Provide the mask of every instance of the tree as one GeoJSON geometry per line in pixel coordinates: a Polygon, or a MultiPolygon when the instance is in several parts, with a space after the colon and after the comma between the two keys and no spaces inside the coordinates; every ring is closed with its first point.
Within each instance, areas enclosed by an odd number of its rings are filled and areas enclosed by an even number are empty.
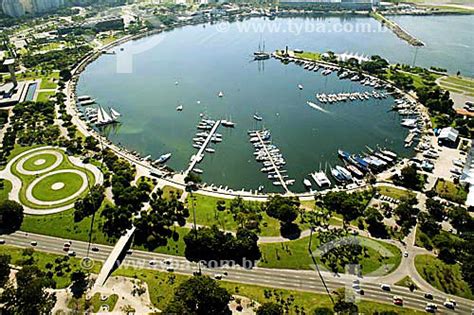
{"type": "Polygon", "coordinates": [[[101,216],[105,218],[102,228],[103,232],[112,238],[117,238],[123,235],[126,231],[132,227],[132,218],[134,210],[129,207],[121,207],[111,206],[107,204],[101,214],[101,216]]]}
{"type": "Polygon", "coordinates": [[[426,200],[426,207],[428,211],[434,220],[439,221],[437,222],[443,221],[443,217],[445,213],[445,210],[443,205],[439,202],[431,198],[426,200]]]}
{"type": "Polygon", "coordinates": [[[416,198],[412,197],[410,198],[406,198],[401,200],[400,204],[395,208],[394,212],[398,217],[397,224],[401,226],[401,230],[404,235],[408,235],[411,229],[416,223],[416,217],[419,213],[419,209],[415,206],[416,202],[416,198]]]}
{"type": "Polygon", "coordinates": [[[71,275],[71,282],[72,280],[71,291],[73,293],[74,298],[79,298],[84,294],[87,289],[88,285],[87,276],[82,270],[74,271],[71,275]]]}
{"type": "Polygon", "coordinates": [[[0,201],[0,228],[8,233],[13,232],[19,229],[23,221],[24,214],[23,213],[23,206],[16,202],[8,200],[0,201]]]}
{"type": "Polygon", "coordinates": [[[417,169],[413,166],[410,165],[405,167],[401,170],[401,177],[397,180],[394,179],[394,182],[403,186],[410,189],[419,190],[421,189],[423,185],[421,180],[419,176],[418,175],[417,169]]]}
{"type": "Polygon", "coordinates": [[[288,197],[284,197],[280,195],[275,195],[270,197],[268,201],[263,205],[268,215],[281,221],[284,223],[290,223],[294,221],[297,217],[299,212],[298,211],[300,204],[299,200],[296,198],[288,197]]]}
{"type": "Polygon", "coordinates": [[[281,305],[274,302],[266,302],[259,307],[256,312],[256,315],[283,315],[284,313],[283,309],[281,305]]]}
{"type": "Polygon", "coordinates": [[[454,207],[448,212],[448,216],[453,227],[457,230],[462,232],[466,231],[466,232],[474,230],[474,220],[470,215],[468,211],[465,208],[456,206],[458,207],[454,207]]]}
{"type": "Polygon", "coordinates": [[[174,225],[176,221],[181,226],[186,225],[186,218],[189,217],[189,212],[182,202],[179,201],[175,195],[172,195],[170,200],[164,199],[161,195],[157,195],[150,201],[151,211],[142,211],[140,217],[134,220],[134,225],[136,226],[135,241],[138,244],[145,245],[148,249],[152,250],[157,247],[166,245],[169,238],[176,234],[176,238],[180,236],[174,231],[174,225]]]}
{"type": "Polygon", "coordinates": [[[365,210],[364,214],[365,216],[365,220],[368,225],[368,230],[371,234],[371,235],[375,237],[386,238],[388,237],[388,232],[386,227],[384,223],[383,222],[383,216],[377,209],[370,207],[365,210]]]}
{"type": "Polygon", "coordinates": [[[0,255],[0,287],[4,287],[7,282],[9,278],[10,272],[10,267],[9,265],[11,260],[11,256],[7,255],[0,255]]]}
{"type": "Polygon", "coordinates": [[[214,280],[206,276],[195,276],[180,284],[176,290],[173,298],[169,304],[165,307],[164,314],[188,314],[205,315],[209,314],[220,315],[226,315],[231,314],[228,304],[232,296],[214,280]]]}
{"type": "Polygon", "coordinates": [[[74,221],[77,222],[82,221],[82,219],[95,213],[101,207],[103,200],[105,196],[104,194],[105,190],[103,186],[97,185],[90,190],[88,195],[81,199],[75,202],[74,209],[75,209],[74,216],[74,221]]]}
{"type": "Polygon", "coordinates": [[[424,212],[423,212],[418,215],[418,219],[420,230],[430,237],[431,238],[438,234],[440,234],[439,233],[441,229],[441,225],[437,223],[437,221],[430,215],[424,212]]]}
{"type": "Polygon", "coordinates": [[[239,228],[235,237],[230,233],[221,232],[216,225],[209,227],[202,227],[197,230],[192,230],[183,238],[186,245],[185,252],[186,258],[191,261],[221,262],[231,260],[238,264],[242,264],[246,261],[252,263],[261,257],[261,253],[257,244],[258,236],[250,230],[239,228]]]}
{"type": "Polygon", "coordinates": [[[352,302],[347,300],[345,294],[345,289],[342,288],[337,290],[333,292],[335,296],[334,311],[338,313],[339,314],[346,314],[350,315],[354,314],[358,314],[358,306],[352,302]]]}
{"type": "Polygon", "coordinates": [[[4,310],[6,314],[23,314],[27,315],[46,314],[50,313],[56,302],[56,298],[55,293],[48,293],[46,289],[54,286],[52,279],[47,278],[43,272],[36,266],[25,266],[16,273],[16,287],[13,283],[9,283],[1,296],[1,302],[4,303],[4,310]]]}

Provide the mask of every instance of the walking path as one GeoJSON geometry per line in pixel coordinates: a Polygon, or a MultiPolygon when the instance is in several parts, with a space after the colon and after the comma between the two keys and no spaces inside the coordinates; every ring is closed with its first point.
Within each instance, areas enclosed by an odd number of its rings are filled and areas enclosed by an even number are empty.
{"type": "MultiPolygon", "coordinates": [[[[37,209],[24,205],[23,206],[25,214],[36,215],[44,215],[57,213],[74,208],[74,199],[88,188],[88,179],[85,172],[76,169],[64,170],[59,170],[44,174],[45,170],[31,171],[25,170],[23,166],[24,162],[33,156],[44,153],[51,154],[53,151],[57,159],[53,166],[60,160],[58,156],[60,155],[62,160],[62,154],[56,150],[63,150],[52,146],[43,146],[23,152],[16,156],[9,162],[4,170],[0,171],[0,178],[4,178],[12,183],[12,189],[9,195],[9,199],[17,202],[21,204],[20,195],[21,189],[23,184],[21,179],[12,173],[12,166],[18,161],[23,162],[16,165],[18,172],[24,174],[32,176],[46,174],[41,177],[37,178],[31,183],[26,191],[26,199],[32,203],[45,206],[52,206],[47,209],[37,209]],[[59,172],[67,172],[75,173],[82,177],[83,183],[80,192],[76,192],[72,195],[61,200],[49,201],[42,201],[33,197],[32,192],[33,187],[41,180],[45,177],[53,175],[59,172]],[[54,206],[68,201],[71,200],[71,203],[63,206],[54,206]]],[[[79,158],[70,156],[68,159],[74,165],[79,168],[89,170],[94,176],[95,180],[95,184],[102,184],[104,180],[103,175],[98,168],[90,164],[83,163],[79,158]]],[[[49,167],[46,170],[46,173],[54,168],[49,167]]],[[[59,163],[55,168],[61,164],[59,163]]]]}

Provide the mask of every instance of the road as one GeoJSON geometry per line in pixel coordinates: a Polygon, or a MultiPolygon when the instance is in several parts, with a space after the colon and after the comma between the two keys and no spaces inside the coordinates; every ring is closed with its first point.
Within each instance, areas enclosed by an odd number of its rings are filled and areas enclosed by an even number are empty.
{"type": "MultiPolygon", "coordinates": [[[[246,269],[239,267],[209,268],[203,267],[202,272],[211,276],[217,273],[229,273],[223,278],[227,281],[293,290],[298,290],[324,294],[325,290],[316,272],[310,271],[275,269],[260,268],[246,269]]],[[[438,304],[439,314],[470,314],[474,301],[463,299],[456,297],[458,306],[454,312],[447,309],[442,305],[447,295],[435,295],[434,301],[425,300],[422,292],[410,292],[406,287],[392,286],[391,293],[380,290],[380,284],[368,278],[360,278],[361,286],[365,293],[362,299],[391,304],[393,295],[400,295],[404,301],[404,307],[420,310],[424,310],[427,302],[432,302],[438,304]]],[[[127,256],[122,264],[122,268],[153,269],[165,272],[167,265],[161,262],[167,258],[172,261],[171,265],[176,273],[190,275],[197,270],[197,264],[188,262],[184,257],[173,256],[134,250],[132,254],[127,256]],[[151,260],[157,261],[156,265],[149,265],[151,260]]],[[[64,255],[63,246],[65,239],[22,232],[17,232],[10,235],[3,235],[6,245],[25,247],[31,247],[30,242],[34,240],[39,244],[34,248],[40,251],[64,255]]],[[[346,286],[350,289],[354,276],[342,275],[338,277],[325,277],[326,283],[331,291],[338,288],[346,286]]],[[[112,250],[113,246],[94,244],[100,251],[90,253],[89,257],[96,261],[105,261],[112,250]]],[[[73,241],[71,249],[76,252],[78,258],[87,257],[87,242],[73,241]]]]}

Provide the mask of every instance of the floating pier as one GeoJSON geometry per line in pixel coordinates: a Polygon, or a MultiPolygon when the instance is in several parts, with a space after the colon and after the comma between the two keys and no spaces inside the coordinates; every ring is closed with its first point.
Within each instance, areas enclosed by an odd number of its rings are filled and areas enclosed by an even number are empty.
{"type": "Polygon", "coordinates": [[[268,150],[266,145],[259,132],[257,132],[256,135],[258,138],[262,146],[262,148],[267,156],[269,161],[271,162],[273,169],[277,176],[277,178],[281,183],[281,185],[287,193],[290,193],[284,178],[280,171],[278,166],[274,163],[273,157],[268,150]]]}
{"type": "Polygon", "coordinates": [[[204,155],[203,154],[209,144],[215,135],[216,132],[221,123],[221,120],[217,120],[214,124],[207,137],[204,141],[203,143],[196,154],[192,157],[188,168],[185,173],[186,175],[194,169],[195,165],[201,161],[204,155]]]}

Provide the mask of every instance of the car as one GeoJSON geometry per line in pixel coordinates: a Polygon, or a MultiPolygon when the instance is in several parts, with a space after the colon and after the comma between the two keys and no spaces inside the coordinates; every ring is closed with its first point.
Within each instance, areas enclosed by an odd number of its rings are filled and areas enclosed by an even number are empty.
{"type": "Polygon", "coordinates": [[[453,310],[455,309],[455,304],[448,300],[446,300],[443,304],[445,307],[453,310]]]}
{"type": "Polygon", "coordinates": [[[95,246],[90,249],[94,252],[98,252],[99,250],[99,248],[95,246]]]}
{"type": "Polygon", "coordinates": [[[128,255],[132,255],[133,251],[131,250],[127,250],[126,254],[128,255]]]}
{"type": "Polygon", "coordinates": [[[149,263],[149,265],[153,266],[157,264],[156,260],[150,260],[149,263]]]}
{"type": "Polygon", "coordinates": [[[174,268],[170,266],[168,266],[167,268],[166,266],[166,271],[171,272],[175,271],[174,270],[174,268]]]}
{"type": "Polygon", "coordinates": [[[193,274],[193,276],[199,276],[203,274],[199,271],[194,271],[193,274]]]}
{"type": "Polygon", "coordinates": [[[69,254],[67,255],[73,257],[76,256],[76,252],[71,250],[69,250],[67,254],[69,254]]]}
{"type": "Polygon", "coordinates": [[[360,295],[364,295],[365,294],[364,290],[360,288],[358,288],[354,289],[355,292],[360,295]]]}
{"type": "Polygon", "coordinates": [[[5,244],[6,243],[4,239],[0,239],[0,244],[5,244]]]}
{"type": "Polygon", "coordinates": [[[173,262],[172,261],[171,259],[167,259],[163,260],[163,263],[167,265],[169,265],[173,262]]]}
{"type": "Polygon", "coordinates": [[[216,280],[221,280],[223,277],[223,275],[221,274],[215,274],[214,277],[216,280]]]}
{"type": "Polygon", "coordinates": [[[360,288],[360,284],[358,283],[353,283],[352,285],[352,289],[353,288],[355,289],[360,288]]]}
{"type": "Polygon", "coordinates": [[[382,290],[387,291],[391,291],[391,286],[387,284],[381,284],[381,286],[380,286],[382,290]]]}
{"type": "Polygon", "coordinates": [[[424,296],[425,299],[433,300],[433,295],[430,293],[425,293],[424,296]]]}
{"type": "Polygon", "coordinates": [[[393,295],[393,303],[396,305],[402,306],[403,304],[403,299],[399,296],[395,295],[394,297],[393,295]]]}
{"type": "Polygon", "coordinates": [[[405,251],[403,255],[405,256],[403,257],[408,257],[408,255],[409,255],[407,251],[405,251]]]}
{"type": "Polygon", "coordinates": [[[38,242],[37,244],[37,241],[31,241],[30,244],[32,246],[37,246],[38,242]]]}
{"type": "Polygon", "coordinates": [[[69,248],[71,245],[71,243],[69,242],[65,242],[63,245],[64,248],[69,248]]]}

